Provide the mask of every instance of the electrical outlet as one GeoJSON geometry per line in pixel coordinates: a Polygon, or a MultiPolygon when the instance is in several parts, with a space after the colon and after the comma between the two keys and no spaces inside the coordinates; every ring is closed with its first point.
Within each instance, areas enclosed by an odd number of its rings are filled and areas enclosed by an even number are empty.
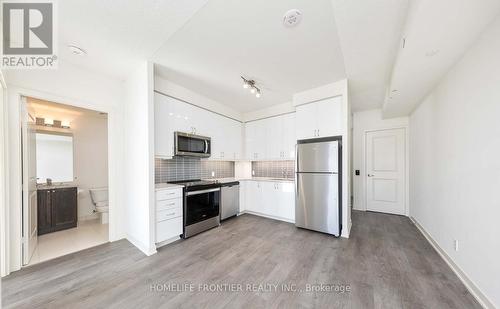
{"type": "Polygon", "coordinates": [[[213,170],[211,173],[212,178],[213,177],[215,177],[215,172],[213,170]]]}
{"type": "Polygon", "coordinates": [[[255,172],[256,171],[252,170],[252,176],[255,176],[255,172]]]}
{"type": "Polygon", "coordinates": [[[459,241],[458,240],[454,240],[454,249],[455,251],[459,251],[459,241]]]}

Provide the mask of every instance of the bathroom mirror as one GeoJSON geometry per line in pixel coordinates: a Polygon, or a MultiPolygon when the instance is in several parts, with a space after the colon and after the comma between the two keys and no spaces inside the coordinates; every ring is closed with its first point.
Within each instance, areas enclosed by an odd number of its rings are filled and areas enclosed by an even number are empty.
{"type": "Polygon", "coordinates": [[[73,171],[73,137],[71,134],[36,132],[36,159],[37,183],[45,183],[47,178],[51,178],[53,183],[62,182],[71,182],[74,180],[73,171]]]}

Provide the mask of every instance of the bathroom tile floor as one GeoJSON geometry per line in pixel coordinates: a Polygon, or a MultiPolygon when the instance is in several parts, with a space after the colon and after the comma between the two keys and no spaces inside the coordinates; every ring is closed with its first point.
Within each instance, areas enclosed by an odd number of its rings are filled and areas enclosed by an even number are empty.
{"type": "Polygon", "coordinates": [[[32,265],[71,253],[102,244],[108,242],[108,224],[101,224],[99,220],[88,220],[78,222],[78,226],[75,228],[42,235],[38,237],[38,245],[29,264],[32,265]]]}

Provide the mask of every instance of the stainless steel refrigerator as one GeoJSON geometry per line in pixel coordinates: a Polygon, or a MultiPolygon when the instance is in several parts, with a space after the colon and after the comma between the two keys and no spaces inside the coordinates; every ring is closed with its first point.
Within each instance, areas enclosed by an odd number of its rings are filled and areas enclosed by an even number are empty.
{"type": "Polygon", "coordinates": [[[334,235],[338,237],[341,232],[341,202],[342,198],[341,191],[341,170],[342,162],[341,155],[342,141],[340,137],[306,140],[299,140],[296,148],[296,198],[295,223],[297,227],[313,230],[334,235]]]}

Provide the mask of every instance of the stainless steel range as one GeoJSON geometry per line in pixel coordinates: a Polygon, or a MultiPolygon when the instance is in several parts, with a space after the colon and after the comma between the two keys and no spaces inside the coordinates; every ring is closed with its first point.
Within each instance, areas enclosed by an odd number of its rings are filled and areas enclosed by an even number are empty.
{"type": "Polygon", "coordinates": [[[198,179],[196,180],[190,180],[170,182],[170,183],[179,184],[184,186],[184,205],[183,209],[184,217],[183,238],[187,238],[212,228],[220,225],[219,213],[220,211],[220,184],[215,181],[203,181],[198,179]]]}

